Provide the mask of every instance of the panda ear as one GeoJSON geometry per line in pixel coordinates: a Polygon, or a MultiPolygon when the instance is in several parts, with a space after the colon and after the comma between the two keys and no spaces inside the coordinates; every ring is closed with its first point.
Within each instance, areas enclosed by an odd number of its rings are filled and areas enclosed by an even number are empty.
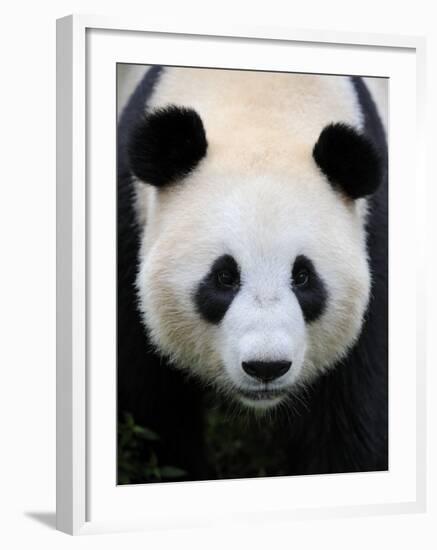
{"type": "Polygon", "coordinates": [[[175,182],[188,174],[206,154],[207,146],[206,136],[201,118],[193,109],[174,106],[169,106],[146,114],[131,134],[127,148],[129,164],[134,175],[144,182],[158,187],[162,187],[175,182]]]}
{"type": "Polygon", "coordinates": [[[322,131],[313,149],[314,160],[333,186],[342,190],[349,198],[356,199],[372,194],[376,191],[381,182],[383,174],[383,165],[381,157],[371,141],[364,135],[359,133],[352,127],[342,123],[327,125],[322,131]]]}

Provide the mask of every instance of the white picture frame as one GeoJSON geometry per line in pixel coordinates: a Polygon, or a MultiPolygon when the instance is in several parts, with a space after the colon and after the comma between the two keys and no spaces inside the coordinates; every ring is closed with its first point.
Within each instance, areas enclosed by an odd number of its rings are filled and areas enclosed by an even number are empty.
{"type": "MultiPolygon", "coordinates": [[[[426,440],[424,290],[421,284],[400,304],[398,298],[405,281],[424,280],[424,223],[422,215],[426,204],[424,165],[423,101],[425,70],[425,39],[418,37],[345,33],[274,28],[199,28],[195,27],[181,29],[122,19],[73,15],[57,21],[57,529],[72,534],[164,527],[207,525],[223,522],[326,517],[424,511],[426,506],[426,440]],[[105,296],[110,296],[115,284],[115,273],[109,274],[105,283],[101,283],[101,271],[112,265],[115,252],[115,62],[175,64],[269,69],[342,74],[363,74],[390,77],[390,178],[399,178],[399,195],[390,194],[390,245],[400,242],[414,250],[415,260],[390,282],[391,317],[390,350],[396,359],[396,342],[402,342],[404,359],[395,373],[390,368],[390,429],[393,458],[389,472],[344,475],[115,487],[115,416],[105,417],[115,411],[114,351],[115,347],[115,304],[109,298],[105,318],[94,318],[105,296]],[[413,228],[408,233],[403,222],[407,206],[413,228]],[[299,54],[292,63],[283,59],[288,48],[299,54]],[[93,182],[109,182],[105,198],[101,199],[103,189],[93,182]],[[286,484],[296,498],[280,497],[286,484]],[[408,311],[409,320],[401,323],[402,310],[408,311]],[[411,210],[411,189],[415,197],[414,216],[411,210]],[[105,228],[105,246],[96,247],[96,243],[104,243],[101,228],[105,228]],[[105,373],[99,366],[107,361],[110,366],[105,373]],[[254,486],[262,498],[253,499],[254,486]],[[104,351],[101,343],[111,338],[104,351]]],[[[390,263],[395,265],[403,259],[395,246],[391,246],[390,263]]]]}

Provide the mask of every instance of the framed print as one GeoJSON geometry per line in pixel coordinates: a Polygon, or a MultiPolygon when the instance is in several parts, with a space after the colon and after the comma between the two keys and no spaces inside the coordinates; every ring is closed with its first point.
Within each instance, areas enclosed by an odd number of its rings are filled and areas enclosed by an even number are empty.
{"type": "Polygon", "coordinates": [[[57,412],[57,521],[59,530],[74,534],[102,531],[247,521],[424,511],[426,494],[423,303],[419,282],[424,269],[421,216],[425,201],[422,150],[423,39],[407,37],[349,35],[263,29],[169,29],[123,21],[74,16],[58,20],[57,67],[58,299],[57,412]]]}

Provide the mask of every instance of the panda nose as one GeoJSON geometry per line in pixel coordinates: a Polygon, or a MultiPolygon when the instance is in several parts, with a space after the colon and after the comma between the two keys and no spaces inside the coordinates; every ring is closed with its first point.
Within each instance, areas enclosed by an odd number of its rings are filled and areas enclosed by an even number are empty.
{"type": "Polygon", "coordinates": [[[271,362],[259,361],[243,361],[242,366],[243,370],[249,375],[264,382],[269,382],[278,378],[287,372],[291,366],[291,361],[275,361],[271,362]]]}

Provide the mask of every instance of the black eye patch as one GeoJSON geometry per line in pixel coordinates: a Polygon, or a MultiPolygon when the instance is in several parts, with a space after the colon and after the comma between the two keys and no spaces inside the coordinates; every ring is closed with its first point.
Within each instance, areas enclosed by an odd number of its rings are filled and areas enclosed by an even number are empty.
{"type": "Polygon", "coordinates": [[[238,266],[234,258],[230,255],[223,255],[214,262],[209,272],[206,276],[199,284],[194,294],[194,300],[197,310],[204,319],[213,324],[218,324],[223,318],[240,288],[240,274],[238,266]]]}
{"type": "Polygon", "coordinates": [[[301,307],[305,321],[309,323],[314,321],[320,317],[325,309],[328,297],[328,294],[325,285],[319,276],[311,260],[302,254],[296,257],[292,270],[291,284],[294,293],[301,307]]]}

